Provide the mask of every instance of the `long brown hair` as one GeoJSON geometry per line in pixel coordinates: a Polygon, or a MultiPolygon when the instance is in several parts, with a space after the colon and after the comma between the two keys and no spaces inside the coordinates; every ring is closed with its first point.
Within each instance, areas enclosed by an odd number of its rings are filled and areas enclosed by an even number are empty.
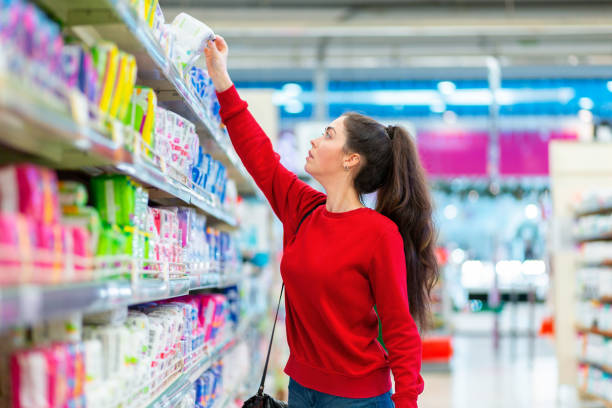
{"type": "Polygon", "coordinates": [[[430,292],[440,276],[435,253],[436,233],[432,217],[432,204],[425,175],[414,143],[409,133],[402,126],[390,126],[386,127],[373,119],[357,113],[344,114],[344,125],[347,131],[346,151],[360,154],[363,162],[354,179],[354,186],[360,195],[371,193],[377,191],[376,211],[386,216],[395,222],[403,239],[406,262],[408,297],[411,314],[422,329],[427,329],[430,322],[430,292]]]}

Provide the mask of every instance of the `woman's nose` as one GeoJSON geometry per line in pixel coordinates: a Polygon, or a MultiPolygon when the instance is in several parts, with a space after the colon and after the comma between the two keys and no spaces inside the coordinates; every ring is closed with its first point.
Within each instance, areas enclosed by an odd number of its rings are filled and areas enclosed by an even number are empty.
{"type": "Polygon", "coordinates": [[[314,148],[316,147],[315,142],[316,139],[312,139],[311,142],[312,147],[314,148]]]}

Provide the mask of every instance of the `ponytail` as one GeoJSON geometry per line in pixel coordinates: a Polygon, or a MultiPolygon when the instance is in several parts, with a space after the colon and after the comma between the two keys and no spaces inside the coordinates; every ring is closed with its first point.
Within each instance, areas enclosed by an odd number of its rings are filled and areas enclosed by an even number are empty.
{"type": "Polygon", "coordinates": [[[430,294],[439,277],[439,271],[435,253],[435,230],[432,218],[432,204],[424,171],[419,159],[415,144],[407,131],[402,126],[393,126],[385,127],[371,118],[359,114],[351,113],[346,115],[344,124],[347,131],[347,148],[364,156],[365,162],[355,177],[354,185],[360,195],[378,190],[376,210],[395,222],[403,239],[406,264],[409,307],[413,317],[422,330],[430,327],[430,294]]]}

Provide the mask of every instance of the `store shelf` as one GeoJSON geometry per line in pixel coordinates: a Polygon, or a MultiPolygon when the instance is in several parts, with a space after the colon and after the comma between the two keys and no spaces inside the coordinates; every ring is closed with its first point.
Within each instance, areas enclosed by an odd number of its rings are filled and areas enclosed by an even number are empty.
{"type": "Polygon", "coordinates": [[[612,206],[608,207],[604,207],[593,209],[588,209],[582,210],[578,209],[575,215],[576,218],[579,218],[587,216],[600,215],[611,214],[612,212],[612,206]]]}
{"type": "Polygon", "coordinates": [[[240,339],[243,338],[247,331],[259,320],[261,316],[254,315],[247,318],[240,324],[230,338],[224,340],[210,351],[200,360],[193,365],[190,369],[183,373],[174,381],[159,393],[147,406],[151,408],[171,408],[175,402],[180,400],[191,388],[192,384],[207,370],[212,366],[212,364],[219,360],[236,345],[238,344],[240,339]]]}
{"type": "Polygon", "coordinates": [[[195,124],[203,145],[208,149],[212,149],[215,157],[223,162],[229,169],[232,177],[236,179],[240,192],[244,194],[257,194],[259,190],[241,162],[232,146],[227,133],[215,124],[198,98],[189,88],[174,64],[167,56],[155,37],[152,30],[137,14],[130,6],[128,0],[85,0],[77,2],[69,0],[36,0],[67,25],[72,27],[73,33],[87,42],[102,39],[116,43],[121,50],[131,53],[136,57],[138,69],[138,83],[156,89],[159,104],[186,118],[195,124]]]}
{"type": "Polygon", "coordinates": [[[236,285],[243,278],[243,274],[233,273],[235,274],[222,275],[212,274],[192,275],[190,276],[191,284],[191,290],[199,290],[213,288],[224,288],[236,285]]]}
{"type": "Polygon", "coordinates": [[[602,331],[596,328],[588,328],[580,326],[576,326],[576,331],[582,333],[587,333],[600,335],[606,337],[612,338],[612,331],[602,331]]]}
{"type": "Polygon", "coordinates": [[[0,331],[19,325],[32,324],[47,319],[66,315],[73,312],[89,313],[108,309],[112,307],[143,303],[185,295],[194,290],[217,288],[222,288],[233,285],[240,281],[242,275],[236,274],[224,276],[216,274],[209,274],[206,282],[201,274],[201,281],[194,281],[191,277],[170,280],[166,283],[160,280],[148,279],[140,279],[137,285],[132,285],[130,281],[124,279],[100,282],[80,283],[48,286],[34,285],[0,288],[0,331]]]}
{"type": "MultiPolygon", "coordinates": [[[[204,191],[198,192],[171,178],[152,165],[135,157],[124,149],[121,144],[86,125],[80,125],[66,112],[58,111],[29,94],[27,88],[19,93],[14,83],[0,73],[0,142],[17,150],[42,158],[44,163],[49,162],[54,167],[73,169],[84,167],[100,167],[111,171],[128,175],[153,188],[162,193],[159,201],[169,205],[191,205],[207,214],[210,218],[221,222],[230,227],[236,227],[237,223],[235,218],[223,210],[213,195],[209,195],[204,191]],[[15,137],[17,133],[28,137],[15,137]]],[[[152,191],[151,198],[157,195],[152,191]]]]}
{"type": "Polygon", "coordinates": [[[595,242],[602,241],[612,241],[612,232],[607,232],[607,233],[590,236],[579,236],[575,238],[575,241],[579,243],[595,242]]]}
{"type": "Polygon", "coordinates": [[[180,296],[189,293],[190,283],[188,278],[170,280],[166,283],[160,280],[146,279],[140,280],[137,287],[133,287],[128,280],[120,280],[47,286],[25,285],[14,287],[0,288],[0,330],[17,325],[32,324],[39,321],[76,312],[88,313],[107,309],[111,307],[143,303],[156,300],[180,296]]]}
{"type": "Polygon", "coordinates": [[[583,399],[596,401],[602,404],[606,408],[612,408],[612,401],[609,401],[599,396],[583,391],[581,391],[580,394],[581,398],[583,399]]]}
{"type": "Polygon", "coordinates": [[[25,83],[6,72],[0,72],[0,143],[22,152],[37,156],[63,168],[76,168],[84,166],[101,166],[124,160],[126,152],[120,144],[92,129],[76,122],[68,111],[66,106],[53,105],[51,101],[46,101],[25,83]]]}
{"type": "Polygon", "coordinates": [[[597,362],[586,359],[585,359],[580,358],[579,361],[582,365],[583,364],[595,367],[611,375],[612,375],[612,367],[604,364],[597,363],[597,362]]]}
{"type": "Polygon", "coordinates": [[[191,205],[201,210],[209,216],[226,224],[231,227],[236,227],[237,223],[236,219],[227,213],[216,204],[214,199],[210,198],[206,199],[199,193],[189,188],[164,174],[157,168],[144,162],[139,163],[120,163],[114,166],[117,171],[130,176],[139,181],[147,186],[152,187],[164,194],[159,194],[151,193],[150,197],[153,201],[157,201],[167,205],[180,205],[184,204],[191,205]]]}

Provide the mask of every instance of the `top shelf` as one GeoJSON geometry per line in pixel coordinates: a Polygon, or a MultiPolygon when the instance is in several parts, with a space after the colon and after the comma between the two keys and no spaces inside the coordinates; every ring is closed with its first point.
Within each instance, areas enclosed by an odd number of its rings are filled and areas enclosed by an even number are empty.
{"type": "Polygon", "coordinates": [[[84,0],[76,2],[69,0],[37,0],[43,7],[58,18],[86,43],[90,44],[98,40],[106,40],[114,42],[121,50],[133,54],[137,61],[139,84],[153,88],[156,92],[160,104],[191,121],[195,124],[203,146],[211,152],[214,157],[225,164],[232,178],[236,180],[240,192],[249,195],[258,194],[258,189],[234,150],[225,131],[218,127],[208,115],[202,104],[188,87],[173,63],[166,55],[147,24],[142,21],[126,0],[84,0]]]}
{"type": "Polygon", "coordinates": [[[595,215],[601,215],[612,214],[612,206],[608,206],[604,207],[586,210],[578,210],[575,215],[576,218],[578,218],[595,215]]]}

